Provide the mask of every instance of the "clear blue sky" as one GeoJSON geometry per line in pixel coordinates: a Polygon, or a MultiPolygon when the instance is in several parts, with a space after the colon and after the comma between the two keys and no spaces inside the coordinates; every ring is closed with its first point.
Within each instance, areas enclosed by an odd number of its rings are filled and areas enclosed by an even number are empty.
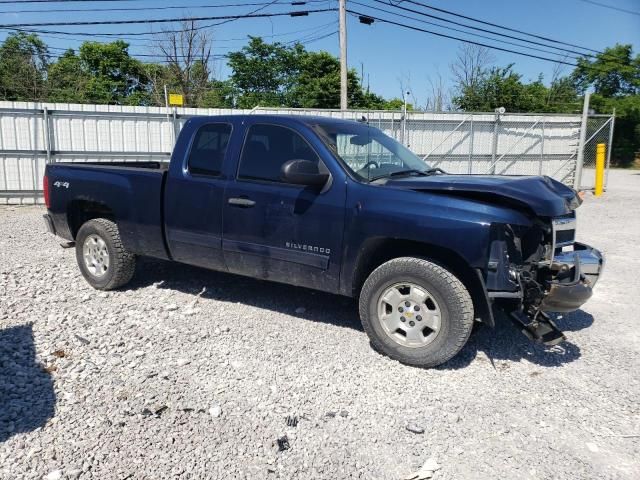
{"type": "MultiPolygon", "coordinates": [[[[602,7],[583,0],[538,0],[534,1],[500,0],[422,0],[422,2],[469,16],[597,50],[619,43],[631,43],[636,53],[640,52],[640,16],[602,7]]],[[[400,79],[409,84],[421,104],[427,99],[429,88],[429,77],[434,78],[439,73],[448,84],[450,79],[449,64],[453,61],[460,42],[380,23],[367,26],[350,16],[348,20],[348,64],[360,72],[362,65],[373,91],[388,97],[401,96],[400,79]]],[[[172,18],[192,16],[236,15],[250,12],[260,6],[205,8],[196,6],[250,3],[263,3],[267,0],[217,0],[130,0],[114,2],[24,3],[17,1],[0,4],[0,24],[12,23],[172,18]],[[85,9],[148,8],[140,11],[86,12],[51,12],[52,9],[85,9]],[[183,6],[179,9],[160,10],[164,6],[183,6]],[[27,9],[31,13],[8,13],[27,9]],[[49,10],[40,14],[32,10],[49,10]]],[[[311,39],[337,31],[337,13],[330,12],[295,18],[284,17],[239,20],[212,28],[215,54],[222,54],[242,47],[247,35],[266,36],[275,35],[274,40],[287,41],[311,39]]],[[[515,62],[515,67],[527,80],[536,78],[541,73],[548,79],[554,67],[552,63],[503,52],[494,51],[495,63],[500,66],[515,62]]],[[[43,29],[97,33],[146,32],[168,28],[171,24],[146,25],[38,27],[43,29]]],[[[289,11],[295,9],[337,7],[337,0],[317,0],[306,7],[290,7],[285,0],[281,0],[261,12],[289,11]]],[[[338,54],[338,36],[334,35],[308,44],[306,48],[338,54]]],[[[387,17],[392,16],[373,11],[373,7],[391,9],[371,0],[356,0],[366,7],[347,0],[350,9],[387,17]]],[[[134,54],[154,54],[148,37],[132,37],[130,51],[134,54]]],[[[50,46],[56,48],[77,47],[81,42],[55,35],[42,37],[50,46]]],[[[597,0],[614,7],[640,12],[640,0],[597,0]]],[[[456,36],[473,37],[396,16],[397,21],[456,36]]],[[[223,61],[217,63],[217,74],[223,78],[229,73],[223,61]]],[[[471,22],[432,11],[421,9],[427,12],[466,23],[471,22]]],[[[402,14],[437,22],[410,12],[397,11],[402,14]]],[[[422,9],[405,2],[407,8],[422,9]]],[[[6,31],[0,31],[0,39],[6,37],[6,31]]],[[[530,52],[544,56],[549,54],[538,52],[530,52]]],[[[476,37],[475,41],[488,42],[476,37]]]]}

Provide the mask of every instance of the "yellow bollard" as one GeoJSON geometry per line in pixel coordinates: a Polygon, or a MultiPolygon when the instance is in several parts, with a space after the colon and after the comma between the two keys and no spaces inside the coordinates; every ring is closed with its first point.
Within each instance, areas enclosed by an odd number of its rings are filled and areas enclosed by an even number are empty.
{"type": "Polygon", "coordinates": [[[605,159],[606,145],[603,143],[598,143],[596,150],[596,159],[595,182],[595,189],[594,196],[601,196],[603,192],[604,177],[605,165],[605,159]]]}

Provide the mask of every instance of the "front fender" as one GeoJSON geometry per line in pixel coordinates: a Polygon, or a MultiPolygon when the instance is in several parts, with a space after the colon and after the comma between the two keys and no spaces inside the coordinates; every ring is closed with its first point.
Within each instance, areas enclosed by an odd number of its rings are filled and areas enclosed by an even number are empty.
{"type": "Polygon", "coordinates": [[[488,258],[492,232],[492,224],[498,223],[505,224],[531,225],[531,221],[525,213],[512,209],[446,195],[388,188],[378,185],[353,183],[348,185],[343,260],[343,267],[341,277],[341,291],[346,294],[352,291],[359,257],[374,239],[387,239],[419,243],[447,251],[458,257],[468,268],[485,270],[488,258]]]}

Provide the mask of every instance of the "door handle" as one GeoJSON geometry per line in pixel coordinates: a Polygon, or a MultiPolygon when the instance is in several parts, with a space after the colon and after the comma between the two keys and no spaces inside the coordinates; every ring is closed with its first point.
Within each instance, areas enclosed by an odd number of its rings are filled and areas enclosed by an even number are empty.
{"type": "Polygon", "coordinates": [[[254,206],[256,202],[248,198],[244,197],[232,197],[228,199],[228,204],[244,208],[249,208],[254,206]]]}

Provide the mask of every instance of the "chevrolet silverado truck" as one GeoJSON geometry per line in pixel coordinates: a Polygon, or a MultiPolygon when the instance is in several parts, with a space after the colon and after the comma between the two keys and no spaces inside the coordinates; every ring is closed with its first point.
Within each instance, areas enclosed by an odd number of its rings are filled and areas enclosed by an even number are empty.
{"type": "Polygon", "coordinates": [[[466,343],[475,320],[494,326],[494,308],[503,310],[530,338],[552,346],[565,338],[547,313],[575,311],[589,299],[604,265],[600,251],[575,241],[576,211],[581,201],[576,191],[548,177],[453,175],[432,167],[395,140],[363,121],[357,122],[310,116],[235,115],[191,118],[184,124],[169,162],[57,163],[46,165],[44,188],[47,229],[65,240],[64,246],[74,247],[80,272],[92,287],[103,290],[122,288],[133,278],[137,256],[151,257],[358,298],[361,321],[374,349],[404,363],[427,368],[441,364],[456,355],[466,343]]]}

